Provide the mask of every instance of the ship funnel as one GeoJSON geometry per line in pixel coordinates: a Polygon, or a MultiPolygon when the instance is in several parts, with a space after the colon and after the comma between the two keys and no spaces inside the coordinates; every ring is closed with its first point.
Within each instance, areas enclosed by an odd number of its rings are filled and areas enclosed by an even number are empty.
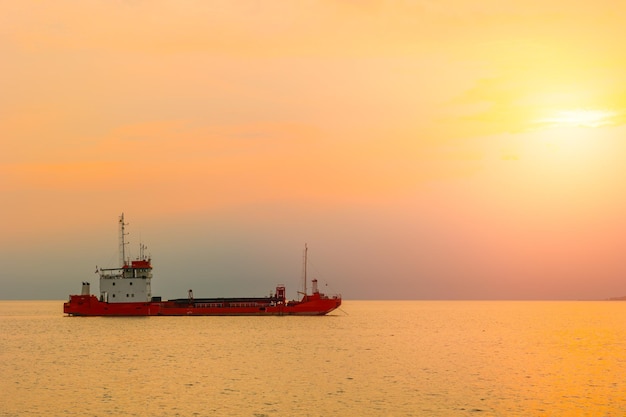
{"type": "Polygon", "coordinates": [[[88,282],[82,282],[82,288],[81,295],[90,295],[90,283],[88,282]]]}
{"type": "Polygon", "coordinates": [[[313,294],[317,294],[319,292],[318,287],[318,281],[317,279],[313,279],[312,282],[312,292],[313,294]]]}
{"type": "Polygon", "coordinates": [[[278,301],[283,302],[286,300],[286,291],[285,286],[281,284],[276,287],[276,292],[275,296],[278,301]]]}

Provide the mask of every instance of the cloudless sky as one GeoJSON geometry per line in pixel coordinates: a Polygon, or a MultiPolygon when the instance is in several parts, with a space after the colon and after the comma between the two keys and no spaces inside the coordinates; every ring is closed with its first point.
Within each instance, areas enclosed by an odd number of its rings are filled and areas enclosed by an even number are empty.
{"type": "Polygon", "coordinates": [[[302,249],[308,243],[311,275],[319,279],[323,291],[340,292],[347,299],[590,299],[626,295],[626,94],[625,5],[615,1],[541,1],[451,0],[379,1],[57,0],[0,1],[0,299],[61,299],[79,291],[81,281],[90,280],[97,292],[96,267],[117,267],[117,216],[125,212],[131,252],[136,257],[140,240],[148,246],[155,267],[152,292],[165,298],[184,297],[190,287],[197,296],[250,296],[268,294],[278,282],[286,284],[290,298],[300,288],[302,249]]]}

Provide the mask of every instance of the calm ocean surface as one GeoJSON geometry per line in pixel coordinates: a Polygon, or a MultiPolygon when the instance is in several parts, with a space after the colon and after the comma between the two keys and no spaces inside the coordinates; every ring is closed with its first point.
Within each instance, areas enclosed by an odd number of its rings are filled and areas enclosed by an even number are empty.
{"type": "Polygon", "coordinates": [[[626,416],[626,302],[409,301],[345,301],[341,310],[325,317],[194,317],[94,318],[66,317],[62,315],[62,301],[0,301],[0,416],[471,416],[626,416]]]}

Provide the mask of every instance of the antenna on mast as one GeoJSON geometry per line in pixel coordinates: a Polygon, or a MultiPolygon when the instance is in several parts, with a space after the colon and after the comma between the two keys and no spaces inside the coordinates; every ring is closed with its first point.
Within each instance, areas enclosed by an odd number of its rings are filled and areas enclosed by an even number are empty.
{"type": "Polygon", "coordinates": [[[125,247],[127,243],[125,240],[125,236],[129,234],[125,232],[125,226],[129,224],[124,222],[124,213],[122,213],[119,219],[119,245],[120,267],[124,267],[126,264],[125,247]]]}

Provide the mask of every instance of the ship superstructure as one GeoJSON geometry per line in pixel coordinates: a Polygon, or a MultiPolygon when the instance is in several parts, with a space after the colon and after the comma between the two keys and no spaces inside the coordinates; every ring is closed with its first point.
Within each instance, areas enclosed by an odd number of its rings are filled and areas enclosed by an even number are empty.
{"type": "Polygon", "coordinates": [[[130,261],[126,258],[126,246],[125,237],[127,234],[125,231],[124,213],[119,218],[120,242],[120,262],[121,264],[119,268],[102,269],[99,270],[100,277],[99,281],[100,289],[100,301],[111,303],[136,302],[147,302],[152,300],[151,286],[152,272],[151,259],[145,255],[146,246],[140,243],[140,255],[136,260],[130,261]]]}

